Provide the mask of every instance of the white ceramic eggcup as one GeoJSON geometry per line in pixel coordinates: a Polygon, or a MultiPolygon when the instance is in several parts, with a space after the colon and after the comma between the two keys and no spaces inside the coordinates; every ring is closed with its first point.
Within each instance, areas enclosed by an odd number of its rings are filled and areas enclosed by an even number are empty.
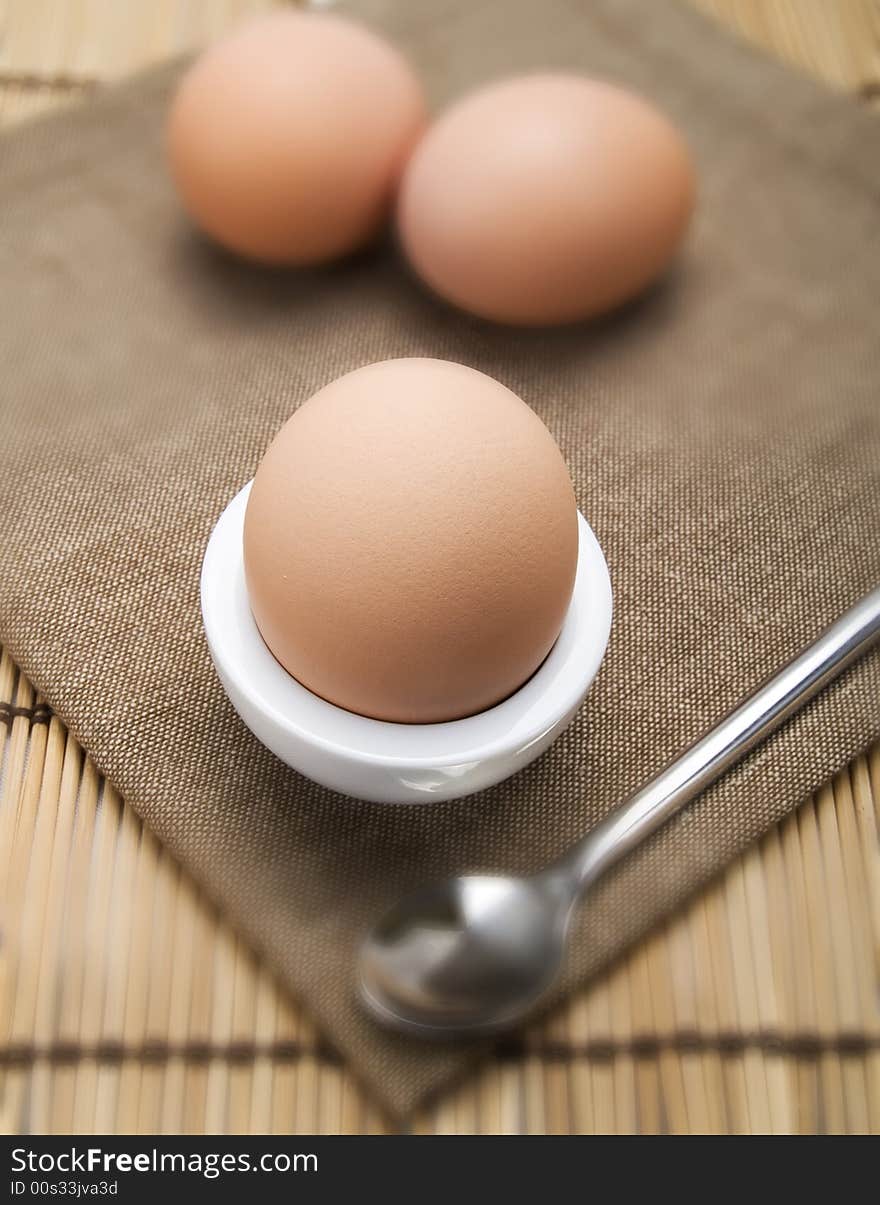
{"type": "Polygon", "coordinates": [[[577,573],[572,598],[560,635],[544,662],[530,679],[510,697],[486,711],[459,720],[429,724],[401,724],[372,719],[346,711],[314,695],[284,670],[264,643],[251,613],[244,576],[243,526],[250,483],[237,494],[219,518],[206,548],[201,575],[201,605],[205,632],[218,675],[236,711],[259,740],[288,765],[321,785],[359,799],[387,803],[428,803],[465,796],[504,780],[538,757],[568,725],[596,675],[608,642],[612,613],[612,593],[607,565],[594,533],[580,513],[577,573]]]}

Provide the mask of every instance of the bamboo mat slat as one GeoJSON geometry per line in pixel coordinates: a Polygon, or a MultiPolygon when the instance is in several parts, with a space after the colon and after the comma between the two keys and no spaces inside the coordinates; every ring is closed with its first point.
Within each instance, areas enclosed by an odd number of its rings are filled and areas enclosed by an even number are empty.
{"type": "MultiPolygon", "coordinates": [[[[392,1128],[301,1013],[107,783],[3,652],[0,663],[0,1129],[6,1132],[176,1132],[381,1133],[392,1128]]],[[[413,1120],[412,1130],[425,1133],[880,1132],[880,746],[863,756],[742,857],[706,892],[558,1013],[507,1044],[464,1084],[413,1120]]],[[[202,43],[265,2],[256,0],[0,0],[0,124],[10,124],[62,105],[85,103],[102,83],[202,43]]],[[[880,93],[880,3],[873,0],[688,0],[740,36],[874,105],[880,93]]]]}

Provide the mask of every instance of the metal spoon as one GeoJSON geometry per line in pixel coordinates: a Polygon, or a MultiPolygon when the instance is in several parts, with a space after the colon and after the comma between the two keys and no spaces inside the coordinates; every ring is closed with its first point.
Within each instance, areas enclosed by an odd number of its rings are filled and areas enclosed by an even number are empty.
{"type": "Polygon", "coordinates": [[[477,875],[454,878],[409,896],[383,918],[364,939],[360,956],[361,995],[368,1008],[381,1022],[424,1036],[493,1032],[517,1023],[543,1000],[559,977],[571,917],[580,898],[608,868],[683,807],[867,649],[880,635],[880,591],[878,587],[836,621],[812,644],[647,785],[611,813],[555,864],[529,878],[477,875]]]}

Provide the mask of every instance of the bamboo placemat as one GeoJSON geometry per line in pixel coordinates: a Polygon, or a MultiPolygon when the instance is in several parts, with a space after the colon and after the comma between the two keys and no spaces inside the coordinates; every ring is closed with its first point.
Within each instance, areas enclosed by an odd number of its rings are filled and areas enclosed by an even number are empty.
{"type": "MultiPolygon", "coordinates": [[[[115,793],[3,653],[0,665],[0,1129],[15,1132],[382,1132],[390,1128],[339,1060],[115,793]]],[[[715,885],[549,1021],[508,1043],[492,1061],[413,1123],[419,1132],[880,1132],[880,856],[880,747],[865,755],[734,864],[715,885]]],[[[147,0],[123,6],[105,0],[0,0],[0,121],[8,123],[61,104],[84,103],[101,82],[205,41],[244,13],[265,6],[258,0],[147,0]]],[[[756,43],[875,104],[880,80],[880,4],[866,0],[690,0],[756,43]]]]}

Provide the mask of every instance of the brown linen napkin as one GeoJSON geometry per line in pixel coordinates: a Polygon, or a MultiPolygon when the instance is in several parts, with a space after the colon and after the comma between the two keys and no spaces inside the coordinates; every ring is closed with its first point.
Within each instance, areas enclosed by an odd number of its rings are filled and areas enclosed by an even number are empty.
{"type": "MultiPolygon", "coordinates": [[[[161,123],[176,71],[162,70],[0,142],[2,317],[0,324],[0,637],[117,787],[261,950],[389,1107],[404,1112],[466,1065],[474,1048],[429,1046],[378,1032],[354,1004],[352,964],[358,932],[403,891],[451,872],[484,867],[526,872],[556,854],[880,578],[880,456],[877,221],[880,128],[871,117],[736,45],[691,12],[656,0],[434,0],[416,5],[366,0],[357,7],[410,51],[439,104],[480,79],[539,66],[574,68],[625,82],[658,101],[690,136],[703,188],[697,223],[678,271],[650,296],[609,321],[560,332],[510,334],[437,305],[410,281],[389,245],[325,272],[269,273],[230,261],[191,234],[170,190],[161,155],[161,123]],[[557,436],[612,569],[617,610],[610,652],[592,693],[570,730],[537,765],[483,795],[446,806],[380,807],[337,797],[290,772],[252,739],[229,707],[209,663],[197,607],[200,559],[212,524],[290,411],[326,381],[364,362],[411,353],[453,358],[497,376],[531,402],[557,436]]],[[[880,733],[880,658],[866,659],[608,879],[586,907],[572,950],[570,984],[596,971],[880,733]]]]}

